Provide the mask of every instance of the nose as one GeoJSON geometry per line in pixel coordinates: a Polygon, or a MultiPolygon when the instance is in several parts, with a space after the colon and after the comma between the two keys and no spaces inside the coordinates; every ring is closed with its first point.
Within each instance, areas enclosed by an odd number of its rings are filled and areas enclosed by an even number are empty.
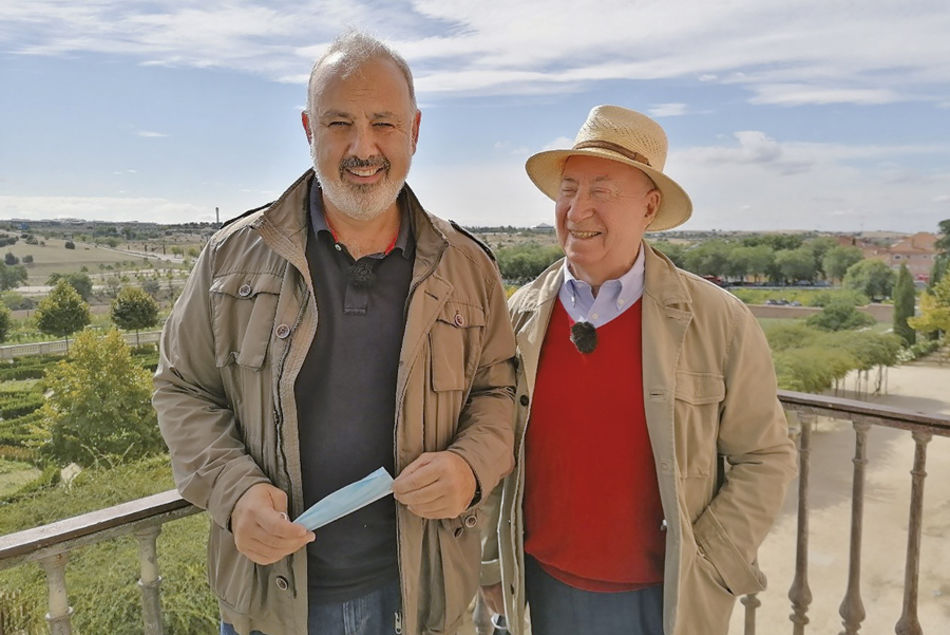
{"type": "Polygon", "coordinates": [[[573,222],[578,222],[591,216],[594,211],[593,200],[589,195],[585,195],[583,189],[579,189],[573,196],[562,201],[566,209],[565,211],[568,219],[573,222]]]}
{"type": "Polygon", "coordinates": [[[357,122],[351,127],[352,133],[348,149],[350,155],[364,160],[379,154],[375,136],[375,131],[372,125],[367,122],[357,122]]]}

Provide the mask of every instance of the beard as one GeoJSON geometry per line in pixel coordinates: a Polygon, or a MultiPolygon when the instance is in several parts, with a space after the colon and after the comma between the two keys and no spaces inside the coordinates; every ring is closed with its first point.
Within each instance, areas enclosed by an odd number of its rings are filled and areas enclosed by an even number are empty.
{"type": "Polygon", "coordinates": [[[394,204],[404,184],[404,179],[396,180],[391,179],[391,165],[388,159],[381,155],[374,156],[367,159],[361,159],[351,156],[340,161],[337,175],[328,175],[321,170],[316,151],[316,145],[311,143],[311,154],[316,176],[325,197],[343,214],[355,220],[368,221],[377,218],[394,204]],[[347,182],[344,177],[344,172],[349,168],[366,168],[369,167],[381,167],[385,177],[380,182],[373,184],[356,184],[347,182]]]}

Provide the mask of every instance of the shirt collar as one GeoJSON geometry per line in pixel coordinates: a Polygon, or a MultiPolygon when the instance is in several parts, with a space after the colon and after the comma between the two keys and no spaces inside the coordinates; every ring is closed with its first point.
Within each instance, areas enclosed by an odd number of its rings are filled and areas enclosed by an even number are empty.
{"type": "Polygon", "coordinates": [[[574,321],[589,321],[598,326],[609,321],[637,302],[642,297],[644,286],[645,258],[645,248],[641,242],[638,255],[630,269],[618,278],[606,281],[601,286],[595,299],[591,284],[574,277],[566,259],[562,262],[563,280],[559,293],[562,304],[574,321]],[[599,308],[597,318],[593,318],[589,314],[596,303],[599,308]]]}

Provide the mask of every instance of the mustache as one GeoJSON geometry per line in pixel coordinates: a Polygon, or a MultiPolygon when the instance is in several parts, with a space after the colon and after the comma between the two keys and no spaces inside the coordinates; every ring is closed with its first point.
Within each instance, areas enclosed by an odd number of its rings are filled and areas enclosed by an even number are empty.
{"type": "Polygon", "coordinates": [[[343,159],[340,163],[340,171],[353,168],[361,168],[380,167],[388,171],[390,167],[390,162],[385,156],[377,155],[364,159],[353,156],[343,159]]]}

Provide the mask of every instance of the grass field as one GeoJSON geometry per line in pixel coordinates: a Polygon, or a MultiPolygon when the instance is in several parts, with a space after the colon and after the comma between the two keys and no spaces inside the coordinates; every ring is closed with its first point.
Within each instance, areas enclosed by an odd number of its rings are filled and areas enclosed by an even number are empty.
{"type": "Polygon", "coordinates": [[[40,470],[29,464],[0,459],[0,499],[15,492],[24,485],[40,475],[40,470]]]}

